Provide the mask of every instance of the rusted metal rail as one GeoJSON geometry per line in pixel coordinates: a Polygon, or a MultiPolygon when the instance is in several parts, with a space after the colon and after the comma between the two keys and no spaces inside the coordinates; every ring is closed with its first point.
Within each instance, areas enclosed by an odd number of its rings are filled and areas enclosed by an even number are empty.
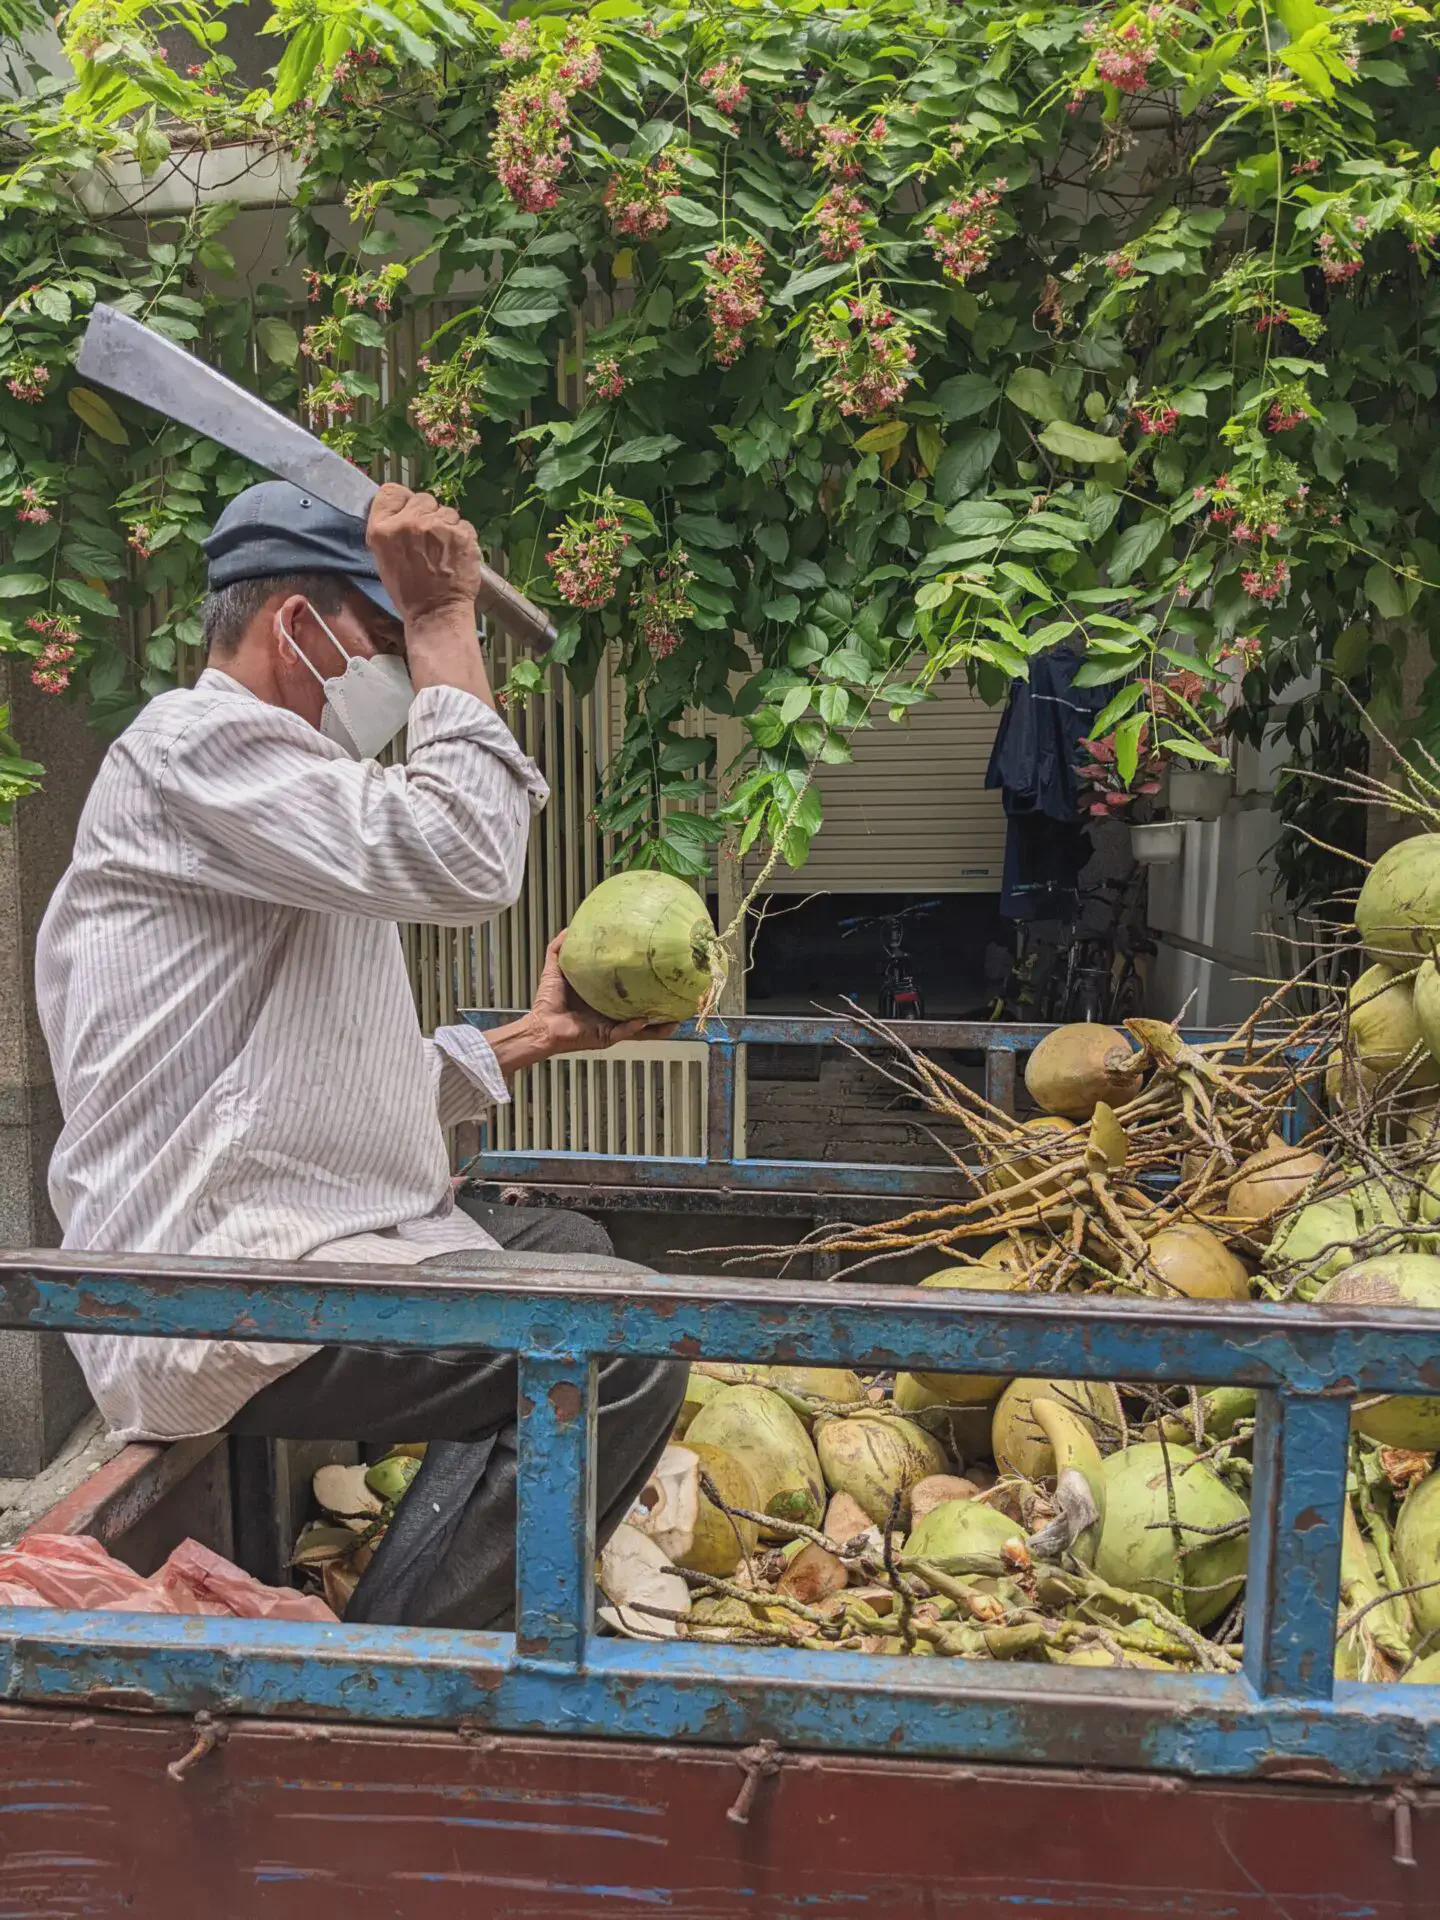
{"type": "Polygon", "coordinates": [[[1440,1692],[1424,1686],[1364,1687],[1331,1679],[1350,1401],[1359,1393],[1440,1393],[1440,1315],[1414,1312],[1001,1296],[984,1302],[896,1287],[607,1274],[496,1251],[472,1278],[426,1275],[419,1270],[39,1253],[0,1256],[0,1324],[18,1328],[429,1348],[489,1347],[519,1355],[518,1629],[513,1635],[18,1610],[0,1613],[0,1696],[10,1701],[442,1726],[464,1723],[499,1732],[683,1741],[1034,1764],[1369,1783],[1440,1779],[1440,1692]],[[644,1355],[1252,1386],[1260,1390],[1244,1674],[1188,1676],[607,1640],[592,1635],[594,1360],[619,1351],[644,1355]]]}

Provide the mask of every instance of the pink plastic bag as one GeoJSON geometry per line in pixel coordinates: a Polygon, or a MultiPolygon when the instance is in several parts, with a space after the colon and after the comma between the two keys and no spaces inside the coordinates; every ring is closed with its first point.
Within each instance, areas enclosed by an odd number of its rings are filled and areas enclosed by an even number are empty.
{"type": "Polygon", "coordinates": [[[144,1578],[116,1559],[96,1540],[82,1535],[30,1534],[10,1549],[0,1550],[0,1605],[306,1621],[336,1624],[336,1614],[319,1598],[265,1585],[191,1538],[181,1542],[155,1574],[144,1578]]]}

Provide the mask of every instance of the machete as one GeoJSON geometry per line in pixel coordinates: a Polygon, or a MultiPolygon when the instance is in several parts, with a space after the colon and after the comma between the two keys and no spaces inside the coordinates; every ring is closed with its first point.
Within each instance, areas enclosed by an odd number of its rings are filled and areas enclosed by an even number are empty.
{"type": "MultiPolygon", "coordinates": [[[[269,473],[290,482],[329,505],[364,521],[379,484],[302,427],[164,336],[108,305],[95,305],[75,364],[80,375],[200,432],[269,473]]],[[[483,566],[478,604],[483,612],[531,645],[547,645],[557,637],[547,615],[490,568],[483,566]]]]}

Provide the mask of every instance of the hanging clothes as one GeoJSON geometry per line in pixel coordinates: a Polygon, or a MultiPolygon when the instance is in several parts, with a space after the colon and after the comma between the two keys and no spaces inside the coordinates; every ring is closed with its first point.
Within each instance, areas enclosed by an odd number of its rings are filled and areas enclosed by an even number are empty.
{"type": "Polygon", "coordinates": [[[1079,769],[1081,747],[1096,714],[1109,698],[1108,689],[1075,687],[1073,683],[1083,659],[1072,647],[1058,646],[1031,659],[1027,678],[1013,681],[991,754],[984,785],[1001,789],[1007,824],[1000,911],[1010,919],[1071,918],[1076,910],[1078,875],[1092,854],[1091,839],[1081,824],[1079,769]]]}

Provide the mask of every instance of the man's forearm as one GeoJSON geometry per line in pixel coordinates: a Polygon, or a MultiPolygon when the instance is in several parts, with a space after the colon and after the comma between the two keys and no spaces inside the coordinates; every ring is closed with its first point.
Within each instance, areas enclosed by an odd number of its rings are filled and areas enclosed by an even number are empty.
{"type": "Polygon", "coordinates": [[[478,638],[473,606],[458,603],[405,620],[406,656],[412,685],[417,692],[431,686],[453,686],[474,695],[493,709],[496,705],[478,638]]]}

